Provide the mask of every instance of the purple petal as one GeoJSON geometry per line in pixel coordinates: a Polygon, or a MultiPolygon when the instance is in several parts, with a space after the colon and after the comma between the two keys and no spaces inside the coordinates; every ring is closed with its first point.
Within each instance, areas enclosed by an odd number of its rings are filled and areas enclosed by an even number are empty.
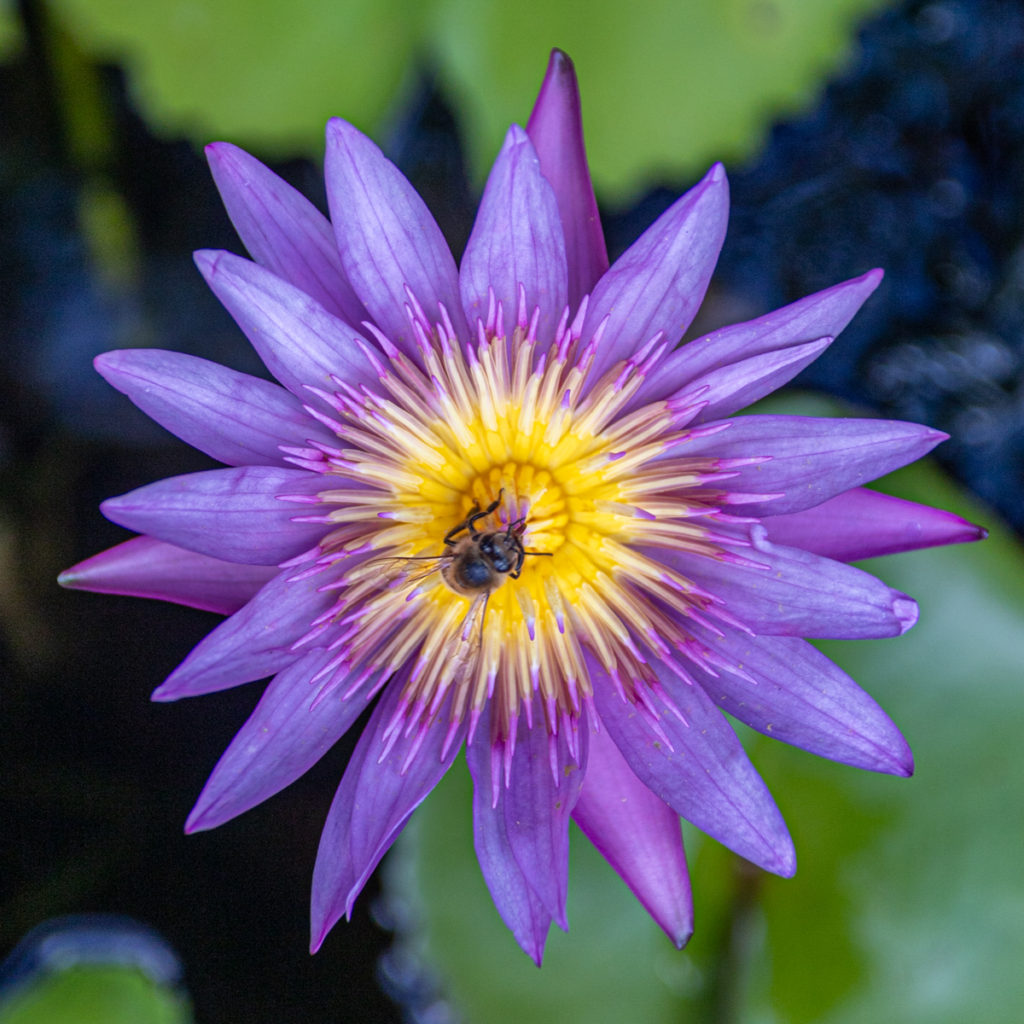
{"type": "Polygon", "coordinates": [[[678,815],[647,788],[631,770],[605,729],[595,729],[591,733],[586,779],[572,817],[582,830],[623,879],[655,921],[680,949],[685,945],[693,931],[693,911],[692,898],[678,815]]]}
{"type": "Polygon", "coordinates": [[[568,880],[568,827],[571,813],[578,799],[585,772],[589,731],[584,722],[579,734],[580,746],[578,759],[569,752],[563,732],[552,740],[538,712],[533,728],[520,728],[516,739],[508,785],[502,779],[489,781],[492,786],[497,782],[498,804],[503,810],[507,840],[512,853],[529,884],[549,915],[565,930],[568,926],[565,908],[568,880]]]}
{"type": "Polygon", "coordinates": [[[342,378],[354,386],[377,383],[378,375],[357,342],[365,343],[354,329],[330,314],[304,292],[256,264],[227,252],[202,250],[195,253],[195,262],[209,285],[244,332],[273,376],[304,403],[310,401],[309,385],[334,390],[332,377],[342,378]]]}
{"type": "Polygon", "coordinates": [[[541,171],[539,161],[527,134],[518,125],[512,125],[491,172],[461,266],[460,287],[463,305],[470,324],[487,319],[490,289],[503,306],[504,334],[510,338],[516,325],[520,285],[525,289],[527,316],[538,306],[541,312],[537,333],[542,351],[550,344],[567,299],[566,251],[555,193],[541,171]]]}
{"type": "Polygon", "coordinates": [[[584,338],[588,338],[607,317],[608,323],[589,378],[595,381],[610,365],[627,358],[659,332],[672,344],[685,332],[701,304],[725,235],[728,210],[728,189],[723,167],[716,164],[702,181],[676,201],[612,266],[593,289],[584,328],[584,338]]]}
{"type": "Polygon", "coordinates": [[[523,950],[540,966],[552,917],[517,861],[512,845],[509,840],[505,809],[505,792],[503,782],[499,782],[498,803],[492,806],[492,773],[489,707],[480,720],[475,741],[467,747],[467,760],[474,784],[473,806],[474,826],[474,846],[483,875],[499,915],[523,950]]]}
{"type": "Polygon", "coordinates": [[[687,395],[704,406],[691,422],[702,423],[728,416],[771,393],[793,378],[797,373],[816,359],[831,343],[833,339],[827,337],[738,359],[734,362],[718,366],[699,376],[687,388],[687,395]]]}
{"type": "Polygon", "coordinates": [[[325,823],[314,870],[311,913],[312,933],[311,952],[315,952],[340,916],[350,914],[355,898],[412,813],[447,771],[461,747],[461,733],[442,755],[449,723],[444,708],[434,723],[424,730],[414,729],[410,735],[401,736],[386,754],[385,734],[399,704],[405,679],[395,679],[388,685],[351,757],[325,823]]]}
{"type": "Polygon", "coordinates": [[[401,173],[371,140],[343,120],[333,119],[328,123],[325,168],[328,199],[332,222],[344,269],[356,292],[382,332],[409,354],[417,353],[405,310],[408,300],[405,290],[408,286],[429,317],[436,317],[439,302],[445,306],[457,328],[463,327],[456,265],[444,237],[423,201],[401,173]]]}
{"type": "Polygon", "coordinates": [[[806,509],[918,459],[949,436],[926,426],[898,421],[763,415],[747,415],[724,421],[729,427],[712,435],[682,441],[665,453],[686,458],[702,455],[723,459],[770,456],[770,461],[737,467],[723,487],[731,492],[782,496],[732,505],[729,510],[742,515],[777,515],[806,509]]]}
{"type": "Polygon", "coordinates": [[[527,126],[527,131],[539,157],[542,173],[554,189],[563,230],[568,268],[568,302],[575,309],[584,295],[589,293],[608,267],[607,251],[587,163],[583,134],[579,91],[572,61],[565,53],[555,48],[551,55],[544,81],[527,126]]]}
{"type": "Polygon", "coordinates": [[[207,360],[176,352],[152,349],[118,350],[99,355],[94,363],[98,372],[151,418],[194,447],[227,465],[285,465],[280,445],[302,446],[314,439],[329,444],[337,440],[309,416],[294,396],[271,382],[237,372],[207,360]]]}
{"type": "Polygon", "coordinates": [[[362,322],[369,316],[356,296],[343,270],[330,223],[306,198],[248,153],[228,143],[219,142],[207,146],[205,151],[217,186],[235,229],[254,261],[308,294],[330,313],[354,325],[362,322]]]}
{"type": "Polygon", "coordinates": [[[282,562],[313,547],[330,528],[323,523],[293,522],[293,517],[325,511],[326,506],[301,504],[282,499],[282,495],[314,495],[331,486],[328,478],[302,470],[271,467],[250,466],[193,473],[165,479],[103,502],[100,507],[105,517],[127,528],[194,551],[227,560],[265,566],[282,562]]]}
{"type": "Polygon", "coordinates": [[[153,694],[153,700],[167,701],[214,692],[273,675],[297,661],[306,652],[293,650],[293,645],[309,631],[314,620],[332,607],[337,595],[333,590],[320,591],[323,581],[319,576],[293,581],[294,570],[286,570],[278,575],[259,591],[251,601],[206,636],[153,694]]]}
{"type": "Polygon", "coordinates": [[[754,566],[731,560],[666,550],[648,552],[713,595],[728,614],[741,621],[756,634],[849,639],[877,638],[901,635],[917,621],[917,605],[911,598],[890,588],[873,576],[856,568],[791,547],[772,545],[765,537],[763,527],[755,526],[751,531],[753,546],[742,554],[759,564],[754,566]]]}
{"type": "Polygon", "coordinates": [[[143,536],[131,539],[81,562],[61,574],[58,581],[64,587],[101,593],[120,594],[164,600],[221,614],[232,614],[248,602],[258,590],[278,573],[277,567],[239,564],[200,554],[149,537],[143,536]]]}
{"type": "MultiPolygon", "coordinates": [[[[863,275],[814,294],[754,320],[722,328],[689,342],[676,350],[645,381],[631,403],[631,407],[693,390],[697,379],[741,360],[827,338],[835,338],[845,327],[882,280],[882,270],[873,270],[863,275]]],[[[717,414],[723,417],[743,407],[737,405],[731,411],[717,414]]]]}
{"type": "MultiPolygon", "coordinates": [[[[658,719],[656,730],[647,716],[618,695],[608,677],[595,661],[589,658],[594,686],[594,699],[603,724],[635,775],[661,800],[686,819],[745,858],[773,873],[789,877],[795,870],[795,851],[782,817],[728,722],[699,686],[675,694],[677,708],[687,721],[684,725],[654,693],[649,702],[658,719]]],[[[662,665],[653,666],[660,674],[669,672],[662,665]]]]}
{"type": "MultiPolygon", "coordinates": [[[[848,676],[818,650],[803,640],[786,637],[753,637],[724,627],[722,637],[695,626],[692,634],[714,654],[715,676],[689,661],[685,664],[710,697],[724,710],[761,733],[829,759],[868,770],[906,776],[913,773],[913,758],[906,741],[879,705],[848,676]]],[[[666,675],[662,679],[669,694],[675,698],[687,685],[666,675]]]]}
{"type": "Polygon", "coordinates": [[[985,539],[987,531],[952,513],[866,489],[860,488],[842,493],[814,507],[800,512],[764,518],[763,523],[771,542],[796,547],[840,561],[853,561],[905,551],[985,539]]]}
{"type": "Polygon", "coordinates": [[[368,704],[364,696],[359,694],[343,701],[337,691],[321,701],[316,699],[321,687],[310,682],[334,657],[333,652],[314,649],[274,677],[265,690],[256,708],[237,734],[217,764],[188,819],[185,831],[192,832],[214,828],[266,800],[303,775],[328,751],[356,720],[368,704]]]}

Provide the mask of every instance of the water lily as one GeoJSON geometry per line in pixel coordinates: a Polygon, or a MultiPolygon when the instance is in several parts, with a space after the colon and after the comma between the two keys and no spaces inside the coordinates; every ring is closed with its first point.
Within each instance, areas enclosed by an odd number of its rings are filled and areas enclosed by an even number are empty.
{"type": "Polygon", "coordinates": [[[910,774],[911,751],[879,705],[802,637],[895,637],[916,622],[915,601],[846,562],[910,548],[975,539],[981,532],[956,516],[864,489],[864,484],[925,454],[945,436],[925,426],[872,419],[828,419],[736,413],[789,380],[829,346],[881,280],[875,270],[769,314],[677,345],[703,299],[727,227],[727,181],[720,165],[680,198],[609,268],[583,145],[577,84],[569,58],[556,51],[526,129],[513,125],[496,160],[459,267],[419,195],[372,141],[341,119],[328,124],[325,173],[331,220],[251,156],[223,142],[208,147],[214,177],[251,260],[225,252],[198,252],[197,266],[279,383],[258,379],[188,355],[154,350],[113,351],[96,360],[99,372],[160,424],[229,467],[159,481],[103,503],[104,515],[140,535],[65,572],[65,586],[175,601],[228,615],[153,694],[163,702],[274,677],[212,774],[186,827],[210,829],[272,796],[310,768],[369,707],[373,708],[328,814],[313,876],[313,949],[352,904],[411,814],[463,751],[474,782],[475,849],[498,911],[524,950],[539,963],[551,921],[566,928],[569,818],[573,818],[677,945],[692,934],[692,907],[679,816],[763,868],[784,876],[796,870],[794,848],[782,818],[724,714],[819,755],[874,771],[910,774]]]}

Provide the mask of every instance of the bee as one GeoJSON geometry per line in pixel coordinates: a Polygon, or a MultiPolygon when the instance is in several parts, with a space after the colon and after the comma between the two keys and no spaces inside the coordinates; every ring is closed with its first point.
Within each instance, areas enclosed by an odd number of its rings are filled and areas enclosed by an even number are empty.
{"type": "MultiPolygon", "coordinates": [[[[503,488],[495,500],[482,509],[475,503],[466,518],[451,528],[443,537],[444,550],[438,555],[410,556],[385,560],[398,574],[394,577],[387,571],[366,580],[366,585],[372,587],[390,578],[398,580],[398,585],[409,590],[406,600],[411,600],[420,593],[419,585],[436,573],[447,588],[459,596],[471,599],[455,644],[465,652],[479,650],[484,617],[491,594],[508,579],[518,579],[527,556],[551,556],[550,552],[526,551],[522,540],[527,517],[509,522],[507,526],[494,530],[479,530],[478,523],[499,509],[503,494],[503,488]]],[[[380,562],[365,562],[364,570],[380,562]]]]}
{"type": "Polygon", "coordinates": [[[496,510],[502,500],[500,491],[498,498],[482,510],[475,504],[466,519],[449,530],[443,539],[446,551],[441,555],[439,568],[443,580],[455,593],[468,597],[487,595],[502,585],[506,578],[519,579],[526,555],[547,555],[551,553],[526,552],[522,540],[525,518],[512,522],[504,529],[483,531],[477,529],[476,524],[496,510]]]}

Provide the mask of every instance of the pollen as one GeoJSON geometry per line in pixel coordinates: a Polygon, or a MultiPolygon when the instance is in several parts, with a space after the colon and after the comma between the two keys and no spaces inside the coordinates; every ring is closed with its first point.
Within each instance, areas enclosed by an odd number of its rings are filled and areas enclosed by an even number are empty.
{"type": "Polygon", "coordinates": [[[333,660],[320,674],[328,688],[337,680],[377,686],[404,670],[404,690],[390,730],[392,742],[447,715],[453,726],[468,720],[471,736],[488,702],[492,702],[492,741],[510,758],[521,713],[530,727],[539,714],[552,739],[562,733],[573,750],[584,706],[593,697],[586,659],[595,659],[642,712],[649,691],[660,691],[649,660],[661,658],[680,672],[674,650],[700,657],[682,623],[724,616],[715,599],[653,557],[649,550],[667,547],[718,558],[724,494],[716,484],[732,475],[717,459],[674,457],[703,428],[687,426],[701,405],[637,404],[634,397],[666,346],[659,337],[594,381],[589,373],[602,330],[582,338],[586,301],[571,322],[566,311],[552,341],[542,348],[521,292],[516,329],[506,338],[501,307],[493,298],[473,346],[460,345],[444,308],[432,323],[410,293],[407,310],[419,350],[414,360],[377,332],[387,363],[377,360],[379,387],[357,389],[341,379],[315,394],[330,411],[311,403],[306,409],[335,433],[339,444],[288,451],[291,462],[324,474],[325,487],[316,500],[336,507],[319,518],[333,527],[318,546],[317,571],[328,572],[338,600],[299,644],[331,631],[333,660]],[[451,585],[458,559],[482,559],[469,575],[479,587],[451,585]],[[514,558],[492,557],[494,551],[512,551],[514,558]]]}

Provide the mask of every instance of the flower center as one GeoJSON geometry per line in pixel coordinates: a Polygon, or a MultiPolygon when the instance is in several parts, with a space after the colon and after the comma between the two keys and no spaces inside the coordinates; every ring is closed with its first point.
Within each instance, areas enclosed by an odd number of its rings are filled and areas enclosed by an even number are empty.
{"type": "Polygon", "coordinates": [[[519,326],[511,339],[499,334],[500,310],[480,326],[477,345],[463,347],[442,310],[442,323],[430,325],[417,306],[411,316],[421,355],[415,362],[379,336],[390,365],[380,364],[380,390],[356,389],[337,379],[337,392],[315,392],[334,414],[308,409],[337,434],[341,447],[308,450],[292,459],[339,482],[317,496],[334,509],[322,518],[334,528],[322,540],[316,565],[336,572],[337,603],[306,637],[339,652],[325,672],[348,692],[398,676],[404,688],[392,735],[425,728],[444,713],[455,727],[468,719],[470,732],[490,701],[493,741],[511,749],[521,711],[530,725],[539,712],[550,735],[574,736],[583,705],[592,696],[584,649],[639,706],[657,682],[646,660],[694,646],[681,625],[687,615],[721,614],[708,594],[642,551],[646,547],[669,547],[715,557],[721,552],[715,520],[724,495],[711,486],[727,468],[711,459],[668,458],[665,448],[701,431],[680,429],[694,411],[664,402],[630,407],[656,355],[644,352],[593,382],[586,380],[597,339],[581,343],[582,310],[571,326],[565,318],[549,349],[542,353],[521,304],[519,326]]]}

